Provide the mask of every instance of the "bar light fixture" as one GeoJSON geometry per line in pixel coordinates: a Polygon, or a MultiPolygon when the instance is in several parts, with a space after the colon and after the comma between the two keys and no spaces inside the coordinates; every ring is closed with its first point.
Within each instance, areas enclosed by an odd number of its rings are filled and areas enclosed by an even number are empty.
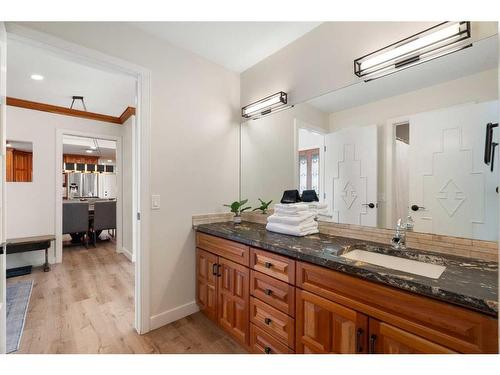
{"type": "Polygon", "coordinates": [[[409,37],[376,51],[354,60],[354,72],[358,77],[363,78],[365,82],[376,79],[449,54],[473,46],[470,42],[471,34],[471,27],[469,21],[460,21],[458,22],[444,22],[419,33],[409,37]]]}
{"type": "Polygon", "coordinates": [[[277,93],[250,104],[242,108],[242,117],[247,118],[251,118],[255,119],[269,114],[275,112],[288,108],[287,103],[287,93],[281,91],[277,93]]]}

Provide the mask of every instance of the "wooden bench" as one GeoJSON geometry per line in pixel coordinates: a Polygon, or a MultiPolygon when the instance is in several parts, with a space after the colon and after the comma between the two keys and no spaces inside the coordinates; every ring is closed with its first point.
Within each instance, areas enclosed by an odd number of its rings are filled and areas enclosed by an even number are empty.
{"type": "Polygon", "coordinates": [[[55,235],[44,235],[42,236],[36,236],[19,238],[7,239],[5,246],[6,254],[11,254],[34,251],[45,250],[45,255],[44,272],[50,271],[50,266],[48,262],[48,250],[51,246],[51,242],[55,240],[55,235]]]}

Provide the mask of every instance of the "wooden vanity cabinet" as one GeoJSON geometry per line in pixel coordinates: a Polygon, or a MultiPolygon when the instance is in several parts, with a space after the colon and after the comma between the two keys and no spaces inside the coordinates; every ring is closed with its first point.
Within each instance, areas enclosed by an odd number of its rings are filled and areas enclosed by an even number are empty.
{"type": "Polygon", "coordinates": [[[297,305],[296,312],[297,331],[296,338],[296,352],[310,354],[316,353],[321,354],[329,353],[346,354],[367,353],[368,317],[354,310],[338,304],[303,290],[297,289],[296,294],[297,305]]]}
{"type": "Polygon", "coordinates": [[[197,233],[197,302],[202,312],[230,334],[248,350],[255,353],[348,353],[399,354],[420,353],[433,354],[456,353],[498,353],[498,320],[487,315],[427,297],[363,279],[305,262],[298,261],[260,249],[201,233],[197,233]]]}

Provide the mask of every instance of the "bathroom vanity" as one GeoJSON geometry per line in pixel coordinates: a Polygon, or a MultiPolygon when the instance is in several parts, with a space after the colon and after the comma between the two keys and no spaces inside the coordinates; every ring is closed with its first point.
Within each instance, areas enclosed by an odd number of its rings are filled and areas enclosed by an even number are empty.
{"type": "Polygon", "coordinates": [[[267,232],[264,225],[247,222],[238,225],[227,222],[198,225],[196,229],[197,302],[202,312],[227,332],[250,352],[261,353],[498,353],[498,263],[444,255],[425,251],[393,251],[389,246],[347,238],[318,234],[300,238],[267,232]],[[409,260],[421,264],[439,266],[441,273],[424,276],[369,263],[347,255],[355,251],[401,259],[403,263],[409,260]]]}

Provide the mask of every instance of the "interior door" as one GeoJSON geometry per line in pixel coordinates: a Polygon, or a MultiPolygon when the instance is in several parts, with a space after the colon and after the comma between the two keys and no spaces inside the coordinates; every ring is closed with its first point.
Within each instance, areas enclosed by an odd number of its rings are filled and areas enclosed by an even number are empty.
{"type": "Polygon", "coordinates": [[[456,352],[415,335],[378,320],[370,318],[369,323],[369,352],[372,354],[452,354],[456,352]]]}
{"type": "Polygon", "coordinates": [[[218,291],[218,320],[220,325],[238,341],[245,346],[249,346],[249,269],[243,266],[220,257],[219,258],[218,291]]]}
{"type": "Polygon", "coordinates": [[[201,311],[212,320],[216,322],[217,318],[217,256],[213,254],[197,248],[196,263],[196,273],[197,277],[196,290],[196,299],[201,311]]]}
{"type": "Polygon", "coordinates": [[[497,237],[498,209],[498,197],[496,190],[498,183],[498,156],[495,161],[496,167],[493,174],[483,162],[485,129],[488,122],[498,122],[498,101],[473,103],[415,115],[410,117],[409,184],[409,206],[419,206],[418,211],[412,211],[416,231],[495,241],[497,237]]]}
{"type": "Polygon", "coordinates": [[[367,352],[366,340],[368,331],[368,317],[356,311],[297,288],[296,293],[297,306],[296,317],[297,326],[296,339],[296,352],[308,354],[319,353],[354,354],[367,352]]]}
{"type": "MultiPolygon", "coordinates": [[[[5,144],[6,108],[6,50],[7,46],[6,41],[6,30],[3,22],[0,22],[0,172],[1,176],[0,185],[0,244],[3,246],[5,239],[5,183],[6,179],[5,166],[6,161],[5,144]]],[[[5,353],[6,349],[6,255],[4,250],[0,255],[0,353],[5,353]]]]}
{"type": "Polygon", "coordinates": [[[326,200],[332,213],[332,217],[335,222],[368,226],[377,226],[377,153],[377,129],[376,125],[358,127],[341,130],[326,135],[326,156],[325,185],[326,200]]]}

